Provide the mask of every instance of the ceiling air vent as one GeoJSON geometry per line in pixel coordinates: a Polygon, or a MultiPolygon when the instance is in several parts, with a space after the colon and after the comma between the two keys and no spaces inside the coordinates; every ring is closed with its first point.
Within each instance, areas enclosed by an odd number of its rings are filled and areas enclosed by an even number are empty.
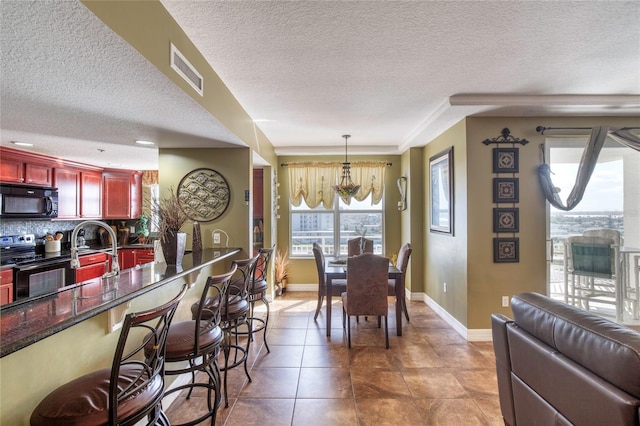
{"type": "Polygon", "coordinates": [[[177,72],[180,76],[202,96],[203,96],[203,78],[201,75],[177,48],[171,43],[171,68],[177,72]]]}

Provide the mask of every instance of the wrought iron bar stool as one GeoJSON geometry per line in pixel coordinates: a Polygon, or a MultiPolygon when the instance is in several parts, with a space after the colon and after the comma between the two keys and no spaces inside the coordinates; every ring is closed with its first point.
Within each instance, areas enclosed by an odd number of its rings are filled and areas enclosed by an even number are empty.
{"type": "Polygon", "coordinates": [[[147,417],[147,425],[166,425],[170,424],[162,409],[161,403],[164,393],[164,379],[165,347],[169,326],[179,303],[187,291],[184,285],[180,292],[174,299],[163,305],[149,310],[126,314],[111,367],[99,370],[80,377],[59,387],[44,398],[31,414],[30,423],[35,426],[70,425],[133,425],[147,417]],[[139,341],[141,334],[131,331],[135,329],[142,329],[144,339],[139,341]],[[147,356],[141,356],[146,350],[147,356]]]}
{"type": "Polygon", "coordinates": [[[221,400],[220,371],[217,362],[217,358],[224,339],[221,323],[221,314],[224,298],[230,281],[237,268],[233,265],[230,271],[223,274],[208,277],[203,289],[195,314],[194,319],[175,323],[170,326],[166,346],[166,362],[165,375],[178,375],[191,372],[192,378],[191,382],[165,391],[165,396],[177,391],[188,389],[187,399],[189,399],[194,388],[206,388],[207,392],[208,411],[196,419],[182,424],[182,426],[198,424],[210,417],[211,425],[215,425],[217,409],[221,400]],[[195,382],[195,374],[198,370],[204,372],[208,377],[207,382],[195,382]],[[215,396],[212,402],[212,392],[215,396]]]}
{"type": "Polygon", "coordinates": [[[254,275],[258,256],[252,258],[233,261],[234,274],[224,293],[220,299],[207,299],[192,305],[191,310],[195,318],[201,304],[221,304],[220,309],[221,320],[220,324],[224,335],[222,345],[222,349],[224,356],[224,366],[219,366],[219,370],[224,372],[223,384],[225,399],[225,407],[228,407],[227,377],[229,369],[242,365],[249,382],[252,382],[247,363],[251,340],[250,336],[252,332],[251,322],[248,318],[250,308],[248,292],[249,282],[254,275]],[[241,335],[246,335],[246,345],[242,346],[240,339],[241,335]],[[246,331],[240,331],[239,327],[246,326],[246,331]]]}
{"type": "MultiPolygon", "coordinates": [[[[270,248],[263,248],[259,250],[258,257],[254,272],[252,277],[249,281],[249,286],[247,290],[249,304],[250,302],[249,320],[251,324],[252,331],[251,338],[253,342],[253,334],[263,331],[263,340],[268,353],[270,350],[267,343],[266,336],[270,310],[269,302],[267,296],[268,283],[267,281],[270,262],[276,246],[270,248]],[[266,308],[266,315],[264,319],[256,316],[254,309],[256,301],[261,301],[266,308]]],[[[244,332],[239,332],[239,334],[244,334],[244,332]]]]}

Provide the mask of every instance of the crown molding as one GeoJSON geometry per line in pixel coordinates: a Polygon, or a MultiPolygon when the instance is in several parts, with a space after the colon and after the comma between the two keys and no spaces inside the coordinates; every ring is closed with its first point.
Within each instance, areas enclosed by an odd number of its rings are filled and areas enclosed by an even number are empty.
{"type": "Polygon", "coordinates": [[[502,95],[480,94],[458,94],[449,97],[448,102],[451,106],[547,106],[551,105],[556,106],[560,105],[569,106],[590,106],[635,107],[640,106],[640,95],[502,95]]]}

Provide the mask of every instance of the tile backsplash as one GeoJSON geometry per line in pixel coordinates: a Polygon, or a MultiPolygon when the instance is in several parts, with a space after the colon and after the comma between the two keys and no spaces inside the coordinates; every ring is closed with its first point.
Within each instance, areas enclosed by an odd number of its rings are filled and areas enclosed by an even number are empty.
{"type": "MultiPolygon", "coordinates": [[[[0,236],[28,234],[34,234],[37,239],[41,239],[48,233],[54,234],[59,231],[66,234],[71,232],[81,221],[24,220],[14,219],[9,220],[4,220],[0,221],[0,236]]],[[[85,230],[85,236],[86,240],[98,240],[98,226],[94,225],[88,225],[83,227],[85,230]]],[[[118,225],[123,221],[104,221],[110,225],[118,225]]],[[[135,226],[136,220],[126,221],[128,226],[135,226]]]]}

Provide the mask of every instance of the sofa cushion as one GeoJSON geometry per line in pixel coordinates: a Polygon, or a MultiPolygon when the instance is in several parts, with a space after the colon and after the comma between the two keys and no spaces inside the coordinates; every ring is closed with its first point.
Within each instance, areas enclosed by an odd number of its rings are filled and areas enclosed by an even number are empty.
{"type": "MultiPolygon", "coordinates": [[[[508,323],[507,330],[511,360],[513,391],[513,400],[517,425],[528,424],[522,420],[528,417],[530,412],[539,412],[539,417],[533,417],[537,421],[544,418],[546,411],[531,399],[531,394],[536,394],[575,425],[629,425],[637,423],[640,400],[632,396],[566,357],[553,348],[540,341],[514,323],[508,323]],[[516,390],[516,378],[524,383],[528,391],[516,390]]],[[[544,421],[537,424],[558,424],[544,421]]]]}
{"type": "Polygon", "coordinates": [[[512,309],[515,323],[521,328],[572,360],[613,385],[635,397],[640,398],[640,354],[640,333],[593,314],[565,304],[535,293],[523,293],[512,297],[512,309]]]}

